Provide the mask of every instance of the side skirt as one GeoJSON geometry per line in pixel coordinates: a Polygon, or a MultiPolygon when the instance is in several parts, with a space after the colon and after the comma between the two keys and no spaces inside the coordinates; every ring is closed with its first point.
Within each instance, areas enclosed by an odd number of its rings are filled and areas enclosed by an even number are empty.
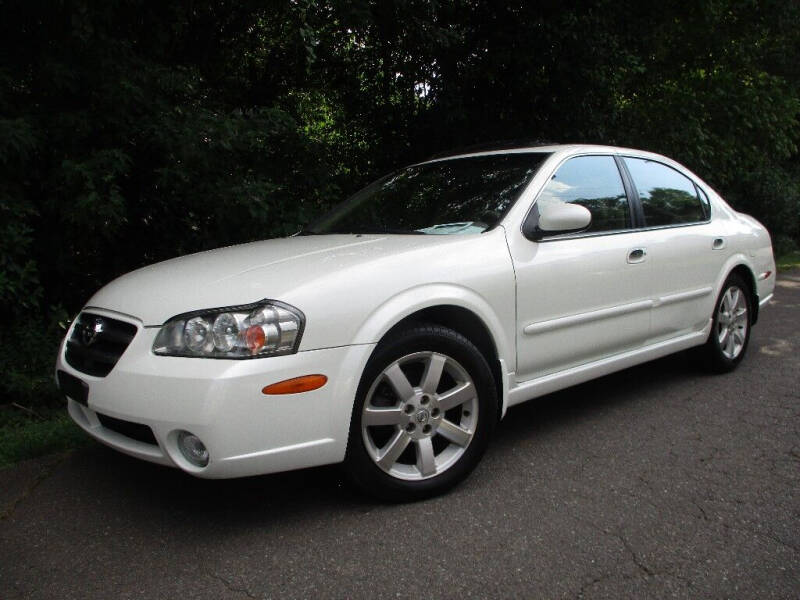
{"type": "Polygon", "coordinates": [[[509,390],[508,407],[587,381],[705,343],[708,337],[712,323],[711,318],[702,330],[626,352],[520,383],[509,390]]]}

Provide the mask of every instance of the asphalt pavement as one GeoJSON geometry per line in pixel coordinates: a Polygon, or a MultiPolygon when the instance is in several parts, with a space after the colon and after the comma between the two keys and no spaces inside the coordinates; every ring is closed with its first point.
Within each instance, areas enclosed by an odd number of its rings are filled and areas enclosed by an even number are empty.
{"type": "Polygon", "coordinates": [[[446,496],[415,504],[387,505],[365,498],[349,487],[336,466],[227,482],[197,480],[178,471],[137,461],[100,446],[23,463],[0,472],[0,598],[407,598],[800,598],[800,270],[781,274],[774,299],[754,329],[747,358],[736,372],[718,377],[701,372],[686,353],[670,357],[567,390],[510,410],[481,464],[466,482],[446,496]]]}

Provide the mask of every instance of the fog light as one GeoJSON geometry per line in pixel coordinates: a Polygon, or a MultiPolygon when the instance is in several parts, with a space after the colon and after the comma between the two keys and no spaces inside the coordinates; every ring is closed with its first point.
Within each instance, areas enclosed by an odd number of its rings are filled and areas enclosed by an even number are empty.
{"type": "Polygon", "coordinates": [[[209,461],[209,454],[207,449],[200,439],[193,434],[187,431],[179,431],[177,438],[178,446],[183,456],[192,464],[199,467],[205,467],[209,461]]]}

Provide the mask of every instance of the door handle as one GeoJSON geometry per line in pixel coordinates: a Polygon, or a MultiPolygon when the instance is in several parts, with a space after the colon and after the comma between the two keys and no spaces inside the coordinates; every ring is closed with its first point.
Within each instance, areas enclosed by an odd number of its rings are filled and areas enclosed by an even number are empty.
{"type": "Polygon", "coordinates": [[[716,250],[723,249],[725,246],[725,242],[724,238],[715,238],[712,244],[712,249],[716,250]]]}
{"type": "Polygon", "coordinates": [[[646,254],[646,248],[636,248],[631,250],[630,250],[627,258],[627,262],[631,264],[641,263],[645,260],[646,254]]]}

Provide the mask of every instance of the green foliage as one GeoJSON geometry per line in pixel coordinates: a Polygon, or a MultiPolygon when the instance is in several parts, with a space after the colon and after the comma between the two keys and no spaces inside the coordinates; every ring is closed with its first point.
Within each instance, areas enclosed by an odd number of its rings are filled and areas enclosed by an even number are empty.
{"type": "Polygon", "coordinates": [[[28,415],[14,406],[4,407],[0,406],[0,469],[18,461],[46,454],[67,450],[91,443],[90,440],[70,418],[63,409],[42,411],[36,415],[28,415]]]}
{"type": "Polygon", "coordinates": [[[800,268],[800,251],[794,251],[781,256],[776,259],[777,267],[780,270],[787,270],[800,268]]]}
{"type": "Polygon", "coordinates": [[[0,9],[0,295],[5,310],[0,321],[0,395],[32,406],[52,400],[51,368],[63,325],[100,285],[134,268],[180,254],[249,240],[289,234],[350,192],[389,169],[459,145],[509,137],[624,144],[663,152],[687,164],[738,208],[752,213],[769,227],[778,250],[792,250],[800,240],[800,62],[800,6],[797,2],[724,0],[664,1],[655,9],[634,0],[602,0],[561,3],[395,0],[145,2],[141,0],[7,0],[0,9]]]}

